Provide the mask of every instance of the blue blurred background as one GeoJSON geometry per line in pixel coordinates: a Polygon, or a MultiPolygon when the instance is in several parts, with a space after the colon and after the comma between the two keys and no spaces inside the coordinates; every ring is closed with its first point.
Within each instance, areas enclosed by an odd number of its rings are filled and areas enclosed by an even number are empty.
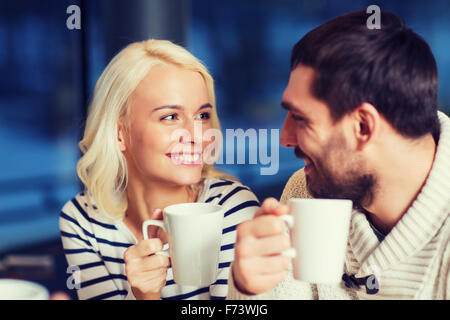
{"type": "MultiPolygon", "coordinates": [[[[15,254],[44,255],[52,261],[52,269],[39,275],[20,268],[12,270],[0,262],[0,276],[28,278],[41,282],[52,290],[65,290],[65,267],[59,241],[58,217],[61,207],[81,189],[74,167],[80,154],[77,144],[81,137],[88,103],[92,96],[95,83],[108,62],[118,51],[130,42],[152,38],[168,39],[183,45],[205,63],[215,79],[218,111],[223,129],[269,129],[267,137],[270,141],[270,129],[281,129],[286,113],[280,107],[281,96],[289,78],[289,61],[291,48],[307,31],[332,18],[347,12],[364,9],[373,4],[378,5],[382,10],[395,12],[414,30],[425,38],[432,48],[438,65],[440,80],[439,108],[449,114],[450,107],[450,67],[450,0],[414,1],[259,0],[230,0],[226,1],[188,0],[17,0],[0,2],[0,144],[2,153],[0,159],[0,261],[15,254]],[[81,7],[81,29],[69,29],[65,23],[72,13],[65,12],[71,4],[81,7]]],[[[261,200],[270,195],[278,198],[289,176],[305,164],[294,157],[293,150],[280,147],[277,175],[260,175],[260,169],[269,166],[261,163],[242,165],[220,165],[219,168],[238,177],[243,183],[251,187],[261,200]]]]}

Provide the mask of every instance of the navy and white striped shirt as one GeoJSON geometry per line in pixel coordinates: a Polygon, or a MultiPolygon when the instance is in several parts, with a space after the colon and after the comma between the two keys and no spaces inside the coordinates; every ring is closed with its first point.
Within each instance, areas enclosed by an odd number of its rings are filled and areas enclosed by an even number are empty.
{"type": "MultiPolygon", "coordinates": [[[[79,279],[78,298],[83,299],[134,299],[130,286],[127,280],[123,256],[127,248],[137,243],[136,238],[125,225],[122,220],[114,221],[98,213],[95,206],[89,208],[85,193],[80,193],[73,199],[65,204],[60,214],[60,228],[63,246],[70,270],[80,270],[72,275],[72,279],[79,279]]],[[[228,283],[229,269],[234,256],[234,245],[236,238],[236,226],[246,220],[251,219],[259,206],[258,199],[249,189],[238,182],[224,179],[208,178],[204,182],[198,197],[198,202],[206,202],[221,205],[225,210],[222,231],[222,239],[219,260],[217,282],[207,287],[195,287],[178,285],[174,282],[171,267],[168,269],[165,287],[161,291],[161,299],[225,299],[228,291],[228,283]]]]}

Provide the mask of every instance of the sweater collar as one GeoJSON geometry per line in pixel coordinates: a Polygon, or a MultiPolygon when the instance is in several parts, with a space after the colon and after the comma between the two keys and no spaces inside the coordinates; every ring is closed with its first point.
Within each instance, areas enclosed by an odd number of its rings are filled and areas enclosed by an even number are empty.
{"type": "Polygon", "coordinates": [[[450,198],[448,190],[450,190],[450,119],[444,114],[440,112],[438,114],[441,125],[441,132],[433,164],[428,177],[419,194],[407,211],[381,243],[377,240],[363,212],[354,211],[351,226],[351,232],[349,241],[356,258],[361,266],[355,277],[364,277],[374,273],[374,270],[381,271],[385,270],[419,251],[433,238],[449,215],[450,207],[450,198]]]}

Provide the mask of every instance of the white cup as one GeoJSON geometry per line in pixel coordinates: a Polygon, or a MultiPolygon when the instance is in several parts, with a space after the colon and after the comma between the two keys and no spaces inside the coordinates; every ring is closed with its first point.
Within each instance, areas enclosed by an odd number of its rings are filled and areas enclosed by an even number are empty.
{"type": "Polygon", "coordinates": [[[279,217],[286,222],[291,232],[291,241],[293,248],[287,250],[282,254],[294,258],[294,278],[300,280],[312,283],[329,284],[335,284],[340,282],[342,277],[347,245],[352,209],[352,200],[328,199],[301,199],[293,198],[288,201],[290,210],[290,214],[279,217]]]}
{"type": "Polygon", "coordinates": [[[23,280],[9,279],[0,279],[0,300],[49,300],[49,293],[47,289],[39,284],[32,282],[23,280]]]}
{"type": "Polygon", "coordinates": [[[163,221],[157,220],[148,220],[143,222],[143,233],[144,239],[148,239],[148,226],[153,225],[160,227],[167,233],[168,238],[168,242],[158,254],[169,256],[171,261],[174,280],[178,285],[195,286],[207,286],[215,282],[217,278],[219,256],[222,234],[222,228],[224,213],[222,206],[205,203],[182,203],[169,206],[164,209],[164,217],[163,221]]]}

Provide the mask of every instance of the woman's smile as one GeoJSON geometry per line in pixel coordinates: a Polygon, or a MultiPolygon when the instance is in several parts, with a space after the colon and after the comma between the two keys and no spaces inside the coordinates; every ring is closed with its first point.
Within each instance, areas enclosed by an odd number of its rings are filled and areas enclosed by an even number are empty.
{"type": "Polygon", "coordinates": [[[202,154],[201,152],[198,152],[194,153],[167,153],[166,156],[170,158],[174,164],[179,165],[197,166],[202,164],[202,154]]]}

